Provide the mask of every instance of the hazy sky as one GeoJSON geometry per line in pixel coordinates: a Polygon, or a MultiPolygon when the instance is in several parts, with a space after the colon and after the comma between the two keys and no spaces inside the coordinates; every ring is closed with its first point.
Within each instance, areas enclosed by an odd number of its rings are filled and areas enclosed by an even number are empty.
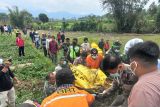
{"type": "MultiPolygon", "coordinates": [[[[85,15],[89,14],[93,13],[91,14],[101,15],[105,13],[102,8],[100,1],[101,0],[0,0],[0,12],[5,12],[7,11],[6,7],[11,7],[16,5],[17,6],[21,9],[25,9],[31,12],[32,13],[39,12],[43,11],[41,12],[69,12],[69,13],[85,15]]],[[[150,0],[150,1],[148,5],[152,3],[154,1],[158,1],[156,0],[150,0]]]]}

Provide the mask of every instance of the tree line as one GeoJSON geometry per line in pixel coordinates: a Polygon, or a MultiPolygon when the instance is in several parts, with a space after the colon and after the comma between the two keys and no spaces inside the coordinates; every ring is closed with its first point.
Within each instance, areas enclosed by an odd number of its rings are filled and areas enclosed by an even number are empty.
{"type": "MultiPolygon", "coordinates": [[[[84,17],[82,17],[78,19],[70,19],[69,21],[64,19],[60,21],[60,26],[58,29],[62,28],[71,31],[89,31],[104,32],[108,32],[133,33],[131,32],[138,33],[159,33],[160,31],[160,5],[153,2],[147,10],[145,7],[149,0],[100,0],[102,4],[103,9],[107,11],[106,15],[100,16],[91,15],[84,17]]],[[[49,20],[48,16],[44,13],[40,13],[38,17],[37,18],[33,17],[31,13],[30,13],[26,10],[19,10],[17,6],[13,8],[8,8],[9,13],[8,15],[4,13],[0,13],[0,19],[1,21],[5,21],[8,19],[10,23],[14,26],[21,28],[28,26],[31,27],[38,29],[55,29],[57,25],[56,26],[54,21],[49,20]]]]}

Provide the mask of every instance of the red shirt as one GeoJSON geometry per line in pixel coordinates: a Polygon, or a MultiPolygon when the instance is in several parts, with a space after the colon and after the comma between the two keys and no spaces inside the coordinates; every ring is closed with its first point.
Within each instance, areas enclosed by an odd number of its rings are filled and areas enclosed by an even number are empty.
{"type": "Polygon", "coordinates": [[[21,38],[17,37],[16,40],[16,44],[19,48],[20,47],[24,46],[24,40],[21,38]]]}
{"type": "Polygon", "coordinates": [[[57,34],[57,39],[60,40],[61,38],[61,34],[57,34]]]}
{"type": "Polygon", "coordinates": [[[109,43],[105,43],[104,45],[104,49],[109,50],[110,46],[109,47],[109,43]]]}
{"type": "Polygon", "coordinates": [[[54,54],[57,53],[58,49],[58,45],[56,41],[53,41],[49,42],[49,51],[54,54]]]}

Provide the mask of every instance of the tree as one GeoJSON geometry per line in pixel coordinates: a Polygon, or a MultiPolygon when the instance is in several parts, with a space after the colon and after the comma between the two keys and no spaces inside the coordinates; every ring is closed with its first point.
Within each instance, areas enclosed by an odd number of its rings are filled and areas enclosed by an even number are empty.
{"type": "Polygon", "coordinates": [[[48,16],[46,14],[42,13],[40,13],[39,16],[39,20],[43,22],[44,23],[48,22],[49,20],[48,16]]]}
{"type": "Polygon", "coordinates": [[[159,33],[160,30],[160,8],[157,13],[156,22],[156,26],[159,33]]]}
{"type": "Polygon", "coordinates": [[[24,26],[25,25],[31,23],[32,19],[32,15],[28,12],[25,10],[19,11],[18,7],[17,6],[13,7],[13,9],[9,8],[8,7],[10,21],[13,26],[23,28],[24,26]]]}
{"type": "Polygon", "coordinates": [[[32,14],[25,10],[23,10],[19,13],[23,16],[24,20],[23,24],[24,22],[24,26],[30,26],[33,21],[33,19],[32,14]]]}
{"type": "Polygon", "coordinates": [[[149,0],[102,0],[102,4],[104,9],[107,9],[112,13],[115,20],[117,26],[117,30],[120,32],[131,32],[132,28],[133,27],[135,22],[137,19],[138,14],[140,13],[148,1],[149,0]]]}
{"type": "Polygon", "coordinates": [[[0,21],[5,23],[8,19],[8,15],[5,13],[0,13],[0,21]]]}
{"type": "Polygon", "coordinates": [[[148,11],[151,16],[154,16],[157,12],[157,6],[154,1],[149,7],[148,11]]]}

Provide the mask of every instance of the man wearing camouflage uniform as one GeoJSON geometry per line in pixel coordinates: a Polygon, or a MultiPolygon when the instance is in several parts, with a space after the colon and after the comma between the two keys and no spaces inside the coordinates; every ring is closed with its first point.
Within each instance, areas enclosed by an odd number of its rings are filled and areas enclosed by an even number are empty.
{"type": "Polygon", "coordinates": [[[49,96],[54,92],[55,92],[56,89],[55,78],[56,73],[55,72],[51,72],[47,74],[49,75],[46,76],[46,80],[44,84],[44,90],[43,88],[44,97],[43,95],[44,98],[49,96]]]}
{"type": "Polygon", "coordinates": [[[117,56],[106,55],[102,62],[101,70],[102,69],[106,74],[106,70],[110,75],[110,76],[113,80],[112,86],[108,89],[104,91],[105,92],[99,94],[98,97],[105,97],[109,96],[117,91],[118,91],[118,94],[113,102],[112,101],[111,107],[117,106],[126,107],[128,106],[128,97],[133,86],[137,81],[139,79],[131,72],[130,67],[129,65],[122,63],[121,59],[117,56]]]}
{"type": "Polygon", "coordinates": [[[121,45],[122,45],[120,41],[118,41],[118,40],[114,42],[112,46],[109,50],[109,51],[106,52],[106,54],[114,55],[119,56],[120,56],[120,51],[121,45]]]}

